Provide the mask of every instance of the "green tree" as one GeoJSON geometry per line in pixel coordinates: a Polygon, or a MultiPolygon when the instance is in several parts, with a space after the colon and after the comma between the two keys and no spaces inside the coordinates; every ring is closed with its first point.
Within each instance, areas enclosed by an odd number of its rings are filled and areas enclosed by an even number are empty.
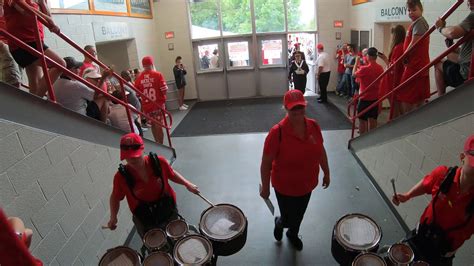
{"type": "Polygon", "coordinates": [[[284,6],[283,0],[254,0],[255,18],[256,28],[257,32],[279,32],[284,31],[284,6]]]}
{"type": "Polygon", "coordinates": [[[217,0],[205,0],[207,1],[200,2],[190,3],[190,9],[192,25],[206,28],[215,30],[219,30],[218,9],[217,0]]]}
{"type": "Polygon", "coordinates": [[[221,3],[222,17],[223,31],[230,32],[237,34],[243,34],[252,32],[251,18],[250,5],[250,0],[222,0],[221,3]]]}

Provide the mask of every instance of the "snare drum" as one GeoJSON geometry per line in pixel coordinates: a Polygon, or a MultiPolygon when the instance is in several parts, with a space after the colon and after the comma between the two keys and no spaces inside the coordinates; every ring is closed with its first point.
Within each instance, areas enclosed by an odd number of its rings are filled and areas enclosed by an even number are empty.
{"type": "Polygon", "coordinates": [[[362,253],[358,255],[357,255],[353,262],[352,261],[352,266],[385,266],[387,265],[383,258],[378,255],[374,253],[362,253]]]}
{"type": "Polygon", "coordinates": [[[388,249],[387,255],[386,253],[385,258],[387,265],[402,266],[408,265],[413,261],[414,257],[414,253],[410,246],[406,244],[402,243],[398,243],[393,245],[388,249]]]}
{"type": "Polygon", "coordinates": [[[120,246],[115,248],[108,250],[102,257],[99,263],[99,266],[117,265],[130,266],[141,266],[141,256],[134,250],[130,248],[124,246],[120,246]]]}
{"type": "Polygon", "coordinates": [[[188,224],[184,221],[180,219],[170,221],[166,227],[166,233],[169,238],[174,242],[185,236],[188,232],[188,224]]]}
{"type": "Polygon", "coordinates": [[[172,258],[170,254],[164,252],[158,251],[157,252],[153,252],[146,257],[143,263],[143,266],[173,266],[174,264],[173,258],[172,258]]]}
{"type": "Polygon", "coordinates": [[[173,252],[173,256],[176,262],[180,265],[208,265],[212,262],[213,250],[211,242],[203,236],[199,235],[189,235],[182,238],[176,242],[173,252]]]}
{"type": "Polygon", "coordinates": [[[167,244],[167,239],[166,235],[164,231],[160,229],[151,229],[144,235],[143,240],[145,246],[148,250],[150,252],[158,251],[163,250],[166,248],[167,244]]]}
{"type": "Polygon", "coordinates": [[[378,246],[382,236],[382,232],[380,228],[373,219],[365,215],[355,213],[357,214],[348,214],[339,219],[335,226],[334,225],[332,240],[331,251],[334,258],[339,264],[346,265],[350,265],[357,255],[363,252],[371,252],[376,253],[378,249],[378,246]]]}

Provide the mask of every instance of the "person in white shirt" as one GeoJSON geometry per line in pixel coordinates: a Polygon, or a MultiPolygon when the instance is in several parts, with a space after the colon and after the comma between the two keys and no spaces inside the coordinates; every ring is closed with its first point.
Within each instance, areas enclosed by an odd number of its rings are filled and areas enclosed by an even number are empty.
{"type": "Polygon", "coordinates": [[[210,68],[212,69],[219,68],[219,64],[218,51],[217,49],[214,49],[213,54],[210,59],[210,68]]]}
{"type": "Polygon", "coordinates": [[[319,103],[323,103],[327,102],[327,88],[329,81],[330,77],[331,63],[331,59],[328,53],[324,52],[324,48],[323,44],[319,43],[318,42],[317,47],[318,55],[316,63],[317,67],[317,71],[316,74],[320,90],[320,96],[318,100],[319,103]]]}

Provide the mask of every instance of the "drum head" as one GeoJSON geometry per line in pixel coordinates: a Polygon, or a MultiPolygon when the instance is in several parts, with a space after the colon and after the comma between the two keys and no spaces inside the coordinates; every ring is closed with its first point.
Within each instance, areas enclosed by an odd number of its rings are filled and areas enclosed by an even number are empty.
{"type": "Polygon", "coordinates": [[[166,232],[169,237],[174,238],[179,238],[184,236],[188,231],[188,227],[187,223],[182,220],[173,220],[175,221],[171,221],[166,227],[166,232]]]}
{"type": "Polygon", "coordinates": [[[212,245],[209,240],[204,237],[200,235],[189,235],[177,241],[174,248],[173,253],[175,260],[180,264],[190,265],[191,264],[204,264],[210,261],[213,253],[212,245]]]}
{"type": "Polygon", "coordinates": [[[127,247],[120,246],[113,249],[107,251],[102,257],[99,263],[100,266],[137,266],[141,265],[140,257],[138,253],[132,249],[127,247]]]}
{"type": "Polygon", "coordinates": [[[397,264],[408,264],[412,262],[414,258],[414,253],[412,249],[407,244],[399,243],[391,246],[388,251],[389,255],[391,261],[397,264]]]}
{"type": "Polygon", "coordinates": [[[353,250],[360,251],[369,250],[378,245],[380,241],[381,237],[381,230],[379,226],[370,218],[364,215],[360,214],[350,214],[341,218],[338,222],[335,227],[335,236],[337,241],[344,247],[349,248],[353,250]]]}
{"type": "Polygon", "coordinates": [[[169,254],[162,252],[154,252],[145,258],[143,265],[146,266],[173,266],[174,262],[172,258],[169,254]]]}
{"type": "Polygon", "coordinates": [[[247,221],[242,211],[236,207],[232,205],[226,204],[219,204],[204,211],[201,217],[200,224],[200,228],[201,232],[212,240],[223,241],[232,239],[236,237],[244,231],[246,226],[247,221]]]}
{"type": "Polygon", "coordinates": [[[386,265],[385,261],[379,256],[377,254],[371,253],[362,253],[364,254],[359,254],[354,260],[352,264],[354,266],[382,266],[386,265]]]}
{"type": "Polygon", "coordinates": [[[165,245],[167,240],[166,235],[163,230],[159,229],[151,229],[144,235],[143,240],[146,247],[153,250],[155,249],[159,249],[165,245]]]}

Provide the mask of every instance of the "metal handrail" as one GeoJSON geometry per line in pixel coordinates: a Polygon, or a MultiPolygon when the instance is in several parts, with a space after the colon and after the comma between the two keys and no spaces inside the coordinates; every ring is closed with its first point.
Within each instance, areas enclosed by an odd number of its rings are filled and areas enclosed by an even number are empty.
{"type": "MultiPolygon", "coordinates": [[[[45,55],[40,37],[38,28],[35,24],[36,34],[36,41],[39,51],[31,47],[8,32],[4,29],[0,29],[0,35],[4,35],[8,39],[13,41],[16,45],[40,58],[48,89],[48,95],[50,100],[56,103],[55,95],[50,77],[48,72],[47,63],[61,70],[78,81],[97,92],[99,92],[109,99],[120,104],[126,108],[128,121],[132,132],[134,131],[133,122],[130,111],[131,110],[136,113],[141,115],[149,120],[159,124],[162,127],[166,129],[169,146],[172,147],[170,132],[172,125],[172,114],[153,101],[146,95],[137,89],[133,84],[129,83],[107,66],[83,49],[68,37],[60,32],[55,32],[55,34],[86,56],[96,63],[102,68],[112,72],[112,76],[116,78],[120,84],[122,96],[124,101],[119,100],[107,92],[100,89],[56,62],[45,55]],[[140,111],[133,107],[128,105],[128,103],[125,91],[125,83],[128,86],[144,99],[148,100],[158,108],[163,119],[163,123],[159,120],[151,116],[140,111]]],[[[20,5],[25,10],[35,17],[35,23],[39,20],[41,23],[49,29],[51,29],[50,22],[46,19],[42,13],[29,6],[28,4],[22,1],[18,1],[16,4],[20,5]]]]}
{"type": "MultiPolygon", "coordinates": [[[[347,109],[347,113],[350,118],[351,116],[350,109],[353,104],[354,108],[354,115],[356,115],[356,106],[357,100],[367,92],[371,88],[377,84],[380,80],[397,66],[397,65],[402,63],[411,51],[421,44],[424,40],[430,36],[432,32],[437,28],[434,24],[425,34],[402,54],[395,62],[395,63],[390,66],[379,76],[367,87],[366,91],[354,96],[348,105],[347,109]]],[[[451,6],[441,17],[440,19],[445,20],[465,1],[463,0],[459,0],[451,6]]]]}
{"type": "Polygon", "coordinates": [[[419,76],[424,73],[430,68],[434,65],[438,63],[445,57],[451,53],[461,45],[469,40],[474,37],[474,30],[471,30],[471,32],[463,37],[457,42],[450,47],[442,53],[432,61],[409,78],[405,81],[373,103],[362,111],[351,117],[352,123],[352,131],[351,138],[354,138],[355,128],[355,123],[356,119],[363,115],[382,102],[382,101],[391,96],[396,92],[411,82],[419,76]]]}

